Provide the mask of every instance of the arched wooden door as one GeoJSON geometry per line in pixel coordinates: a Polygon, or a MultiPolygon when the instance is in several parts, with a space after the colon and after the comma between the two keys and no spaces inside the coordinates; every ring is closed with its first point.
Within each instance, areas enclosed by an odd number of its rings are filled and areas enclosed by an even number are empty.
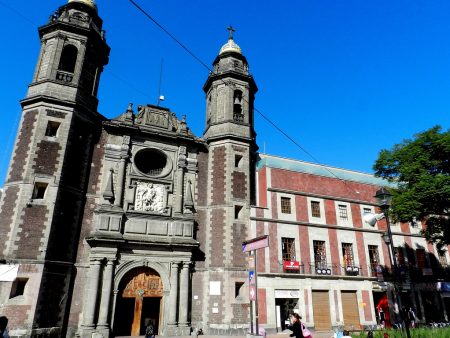
{"type": "Polygon", "coordinates": [[[121,282],[120,295],[116,310],[115,332],[133,336],[138,336],[144,334],[146,320],[152,320],[157,333],[160,320],[163,291],[163,283],[158,273],[152,269],[145,267],[130,270],[123,278],[121,282]]]}

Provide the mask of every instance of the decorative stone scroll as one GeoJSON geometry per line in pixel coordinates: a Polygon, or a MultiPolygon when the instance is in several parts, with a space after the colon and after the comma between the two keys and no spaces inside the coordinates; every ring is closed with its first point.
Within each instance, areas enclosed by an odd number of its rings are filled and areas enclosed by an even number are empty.
{"type": "Polygon", "coordinates": [[[159,213],[163,213],[165,209],[165,186],[161,184],[157,184],[143,181],[136,181],[136,192],[134,210],[139,211],[159,213]]]}

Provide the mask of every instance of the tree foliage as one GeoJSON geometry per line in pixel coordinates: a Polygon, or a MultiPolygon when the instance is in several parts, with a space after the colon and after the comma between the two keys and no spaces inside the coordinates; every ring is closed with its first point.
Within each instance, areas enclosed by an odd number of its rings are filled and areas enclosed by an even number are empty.
{"type": "Polygon", "coordinates": [[[382,150],[374,165],[375,175],[386,179],[396,184],[396,188],[390,190],[393,194],[393,200],[391,210],[391,215],[394,221],[411,222],[416,220],[425,221],[427,226],[423,233],[428,241],[436,244],[439,249],[450,244],[450,222],[449,218],[450,204],[450,130],[444,132],[440,126],[436,126],[430,129],[415,135],[413,140],[404,140],[402,144],[395,144],[391,150],[382,150]]]}

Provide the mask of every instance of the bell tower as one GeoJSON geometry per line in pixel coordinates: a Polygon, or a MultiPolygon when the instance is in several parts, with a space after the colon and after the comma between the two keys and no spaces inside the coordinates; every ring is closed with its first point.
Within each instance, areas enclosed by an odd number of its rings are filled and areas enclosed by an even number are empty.
{"type": "Polygon", "coordinates": [[[21,102],[22,116],[0,204],[0,234],[3,239],[0,245],[0,259],[17,268],[17,275],[13,283],[2,283],[0,293],[2,312],[9,317],[9,326],[26,331],[31,337],[34,329],[56,328],[60,330],[60,336],[64,336],[68,319],[68,310],[72,292],[78,242],[93,149],[99,138],[103,117],[97,113],[97,89],[103,68],[108,62],[109,50],[94,0],[70,0],[51,15],[47,23],[39,28],[41,48],[35,72],[26,96],[21,102]],[[17,290],[24,292],[21,298],[17,290]]]}
{"type": "MultiPolygon", "coordinates": [[[[242,242],[249,237],[248,227],[250,214],[250,206],[253,202],[255,162],[257,147],[255,138],[253,105],[257,87],[253,78],[250,74],[248,62],[233,37],[234,28],[230,27],[228,40],[221,49],[213,64],[213,71],[209,76],[203,88],[206,94],[206,126],[204,138],[208,146],[207,158],[199,161],[200,177],[207,177],[203,191],[199,192],[199,203],[205,203],[199,212],[199,235],[205,238],[201,248],[205,255],[205,261],[199,263],[198,271],[203,271],[202,283],[214,288],[214,295],[205,291],[202,314],[193,306],[193,322],[202,317],[214,327],[219,327],[228,323],[248,323],[248,311],[241,311],[249,297],[235,297],[236,285],[244,285],[247,279],[245,257],[241,249],[242,242]],[[213,312],[207,310],[214,308],[213,312]]],[[[200,278],[198,273],[195,278],[200,278]]]]}

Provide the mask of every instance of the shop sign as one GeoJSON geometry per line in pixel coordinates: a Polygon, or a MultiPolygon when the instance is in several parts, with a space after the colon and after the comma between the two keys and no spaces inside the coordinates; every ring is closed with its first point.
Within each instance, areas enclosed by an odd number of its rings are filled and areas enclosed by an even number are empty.
{"type": "Polygon", "coordinates": [[[284,269],[287,270],[296,270],[296,271],[300,270],[300,265],[298,261],[284,261],[284,269]]]}

